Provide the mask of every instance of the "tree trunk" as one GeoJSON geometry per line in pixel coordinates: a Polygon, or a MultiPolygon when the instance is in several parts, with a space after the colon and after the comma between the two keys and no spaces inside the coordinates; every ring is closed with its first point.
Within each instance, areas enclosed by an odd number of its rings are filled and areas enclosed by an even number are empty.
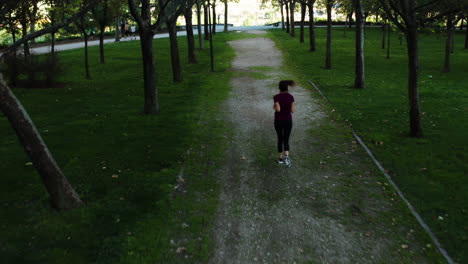
{"type": "Polygon", "coordinates": [[[51,35],[51,53],[54,54],[55,52],[56,36],[55,38],[56,32],[52,32],[51,35]]]}
{"type": "Polygon", "coordinates": [[[209,34],[210,28],[209,30],[210,25],[209,20],[210,13],[211,13],[208,6],[205,4],[203,4],[204,12],[204,24],[205,22],[204,30],[205,40],[209,40],[209,34]]]}
{"type": "Polygon", "coordinates": [[[193,16],[192,7],[189,7],[185,9],[184,15],[186,22],[186,27],[188,46],[188,60],[189,64],[196,64],[197,62],[196,56],[195,53],[195,40],[193,31],[192,16],[193,16]]]}
{"type": "Polygon", "coordinates": [[[3,77],[0,73],[0,109],[10,122],[16,133],[21,143],[35,168],[38,172],[46,189],[50,196],[50,202],[53,207],[61,210],[77,208],[83,205],[83,203],[78,195],[63,174],[43,140],[33,122],[24,108],[3,80],[3,77]]]}
{"type": "Polygon", "coordinates": [[[286,18],[286,33],[290,34],[290,21],[289,10],[289,6],[288,1],[285,2],[286,18]]]}
{"type": "MultiPolygon", "coordinates": [[[[210,29],[209,34],[210,52],[210,60],[211,72],[213,72],[215,71],[214,66],[214,54],[213,39],[213,35],[210,29]]],[[[208,22],[211,23],[211,15],[212,14],[208,13],[208,22]]],[[[210,28],[211,30],[211,27],[210,28]]]]}
{"type": "MultiPolygon", "coordinates": [[[[30,33],[31,33],[35,32],[37,16],[38,8],[38,1],[34,1],[32,2],[33,6],[33,9],[31,13],[30,14],[30,33]]],[[[33,44],[35,43],[35,39],[31,40],[32,45],[33,44]]]]}
{"type": "Polygon", "coordinates": [[[302,2],[300,3],[301,7],[301,17],[300,34],[300,42],[303,43],[304,43],[304,27],[306,11],[306,3],[302,2]]]}
{"type": "Polygon", "coordinates": [[[443,72],[451,72],[450,61],[453,37],[453,30],[454,26],[453,22],[453,18],[450,14],[450,16],[448,16],[446,25],[447,27],[447,36],[445,48],[445,56],[443,72]]]}
{"type": "Polygon", "coordinates": [[[283,7],[284,9],[284,4],[282,3],[280,3],[281,17],[281,22],[283,32],[285,29],[285,23],[284,12],[283,7]]]}
{"type": "Polygon", "coordinates": [[[353,12],[352,11],[349,15],[348,13],[349,19],[349,23],[348,28],[351,28],[352,26],[353,21],[352,16],[353,16],[353,12]]]}
{"type": "Polygon", "coordinates": [[[153,41],[154,34],[146,29],[140,28],[139,32],[140,34],[140,41],[142,53],[144,77],[144,113],[147,114],[159,113],[160,109],[158,97],[157,84],[156,73],[156,69],[154,60],[153,41]]]}
{"type": "Polygon", "coordinates": [[[330,2],[330,0],[326,0],[328,1],[326,5],[327,13],[327,30],[326,49],[326,56],[325,69],[331,69],[332,65],[331,60],[331,36],[332,24],[332,20],[331,13],[332,5],[330,2]]]}
{"type": "Polygon", "coordinates": [[[419,63],[418,50],[417,27],[416,23],[409,25],[406,33],[407,35],[408,65],[409,72],[408,83],[409,106],[410,110],[409,112],[410,122],[410,137],[422,137],[423,135],[421,119],[421,113],[419,103],[418,79],[419,63]]]}
{"type": "Polygon", "coordinates": [[[172,69],[173,73],[173,78],[174,82],[181,82],[183,79],[182,74],[182,70],[180,61],[178,44],[176,26],[176,21],[171,21],[166,23],[169,31],[170,44],[171,56],[172,69]]]}
{"type": "MultiPolygon", "coordinates": [[[[11,56],[13,56],[13,60],[11,74],[10,78],[11,86],[16,88],[18,76],[18,71],[17,54],[17,50],[15,49],[12,54],[11,56]]],[[[12,38],[14,44],[16,41],[16,34],[14,30],[12,30],[12,38]]]]}
{"type": "Polygon", "coordinates": [[[199,0],[196,1],[197,15],[197,26],[198,34],[199,48],[202,49],[203,49],[203,38],[201,22],[201,5],[199,1],[199,0]]]}
{"type": "Polygon", "coordinates": [[[120,36],[119,31],[120,26],[119,24],[119,20],[117,17],[115,20],[115,42],[116,42],[120,41],[120,37],[118,36],[120,36]]]}
{"type": "Polygon", "coordinates": [[[86,79],[91,79],[89,68],[89,64],[88,47],[88,36],[85,28],[82,29],[85,29],[81,32],[83,32],[84,40],[85,48],[84,46],[85,56],[85,63],[86,79]]]}
{"type": "Polygon", "coordinates": [[[343,36],[346,37],[347,30],[349,22],[348,15],[346,15],[345,18],[345,25],[343,31],[343,36]]]}
{"type": "Polygon", "coordinates": [[[452,35],[451,47],[450,52],[452,54],[454,53],[455,41],[455,24],[453,24],[452,35]]]}
{"type": "Polygon", "coordinates": [[[100,64],[105,64],[104,42],[104,38],[105,28],[108,22],[108,0],[105,0],[104,3],[104,7],[102,16],[104,17],[99,21],[100,30],[100,34],[99,38],[100,42],[100,64]]]}
{"type": "Polygon", "coordinates": [[[213,14],[212,19],[213,17],[212,22],[212,29],[211,34],[216,34],[216,27],[217,23],[216,18],[216,6],[214,2],[212,5],[212,12],[213,14]]]}
{"type": "Polygon", "coordinates": [[[315,0],[309,0],[309,31],[310,47],[310,51],[314,52],[315,50],[316,52],[316,41],[315,37],[314,12],[314,6],[315,0]]]}
{"type": "Polygon", "coordinates": [[[385,49],[386,39],[386,33],[387,35],[386,28],[387,25],[385,21],[382,25],[382,35],[381,48],[384,49],[385,49]]]}
{"type": "MultiPolygon", "coordinates": [[[[24,5],[21,11],[21,19],[20,23],[22,28],[22,37],[25,37],[27,34],[28,36],[27,27],[28,29],[27,24],[26,8],[24,5]]],[[[30,55],[29,42],[27,41],[23,43],[24,56],[26,57],[30,55]]]]}
{"type": "Polygon", "coordinates": [[[356,20],[356,33],[355,62],[355,79],[354,88],[365,88],[365,75],[364,52],[364,29],[363,22],[364,24],[363,18],[361,0],[353,0],[354,4],[356,20]]]}
{"type": "Polygon", "coordinates": [[[100,44],[100,63],[103,64],[105,63],[104,45],[104,37],[105,25],[101,25],[100,28],[100,34],[99,38],[100,44]]]}
{"type": "MultiPolygon", "coordinates": [[[[51,53],[54,54],[55,52],[55,37],[56,31],[54,31],[50,33],[51,35],[51,53]]],[[[52,12],[50,18],[50,22],[53,27],[55,24],[55,12],[52,12]]]]}
{"type": "Polygon", "coordinates": [[[387,24],[387,30],[388,34],[387,39],[387,57],[385,58],[390,59],[390,44],[391,32],[392,32],[391,28],[391,24],[389,24],[391,23],[387,24]]]}
{"type": "Polygon", "coordinates": [[[290,4],[290,26],[291,28],[290,33],[291,37],[295,37],[295,23],[294,18],[295,4],[295,0],[292,0],[290,4]]]}
{"type": "Polygon", "coordinates": [[[225,3],[225,7],[224,22],[224,32],[228,32],[228,0],[226,0],[225,3]]]}
{"type": "Polygon", "coordinates": [[[465,31],[466,31],[465,36],[465,43],[464,48],[467,49],[468,49],[468,20],[467,18],[466,23],[467,21],[465,31]]]}

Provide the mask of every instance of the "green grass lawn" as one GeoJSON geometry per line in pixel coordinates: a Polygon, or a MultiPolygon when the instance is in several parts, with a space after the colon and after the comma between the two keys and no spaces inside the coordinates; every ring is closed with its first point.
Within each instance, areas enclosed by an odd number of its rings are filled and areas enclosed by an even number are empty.
{"type": "Polygon", "coordinates": [[[407,89],[407,58],[405,42],[399,46],[397,34],[392,34],[391,51],[391,58],[386,60],[386,50],[381,49],[381,29],[367,29],[365,47],[366,77],[367,88],[359,90],[353,88],[354,78],[354,33],[350,31],[344,34],[343,29],[334,29],[332,44],[332,70],[324,70],[325,58],[325,28],[317,29],[317,50],[314,54],[308,51],[308,43],[300,44],[297,38],[292,38],[280,30],[272,30],[270,35],[284,53],[286,61],[292,71],[301,77],[300,83],[306,87],[308,80],[312,80],[329,98],[343,120],[349,120],[359,135],[361,135],[403,191],[435,233],[449,253],[457,262],[464,263],[468,262],[468,151],[468,107],[468,50],[463,49],[464,35],[456,35],[454,53],[452,57],[452,73],[442,73],[445,39],[443,35],[420,34],[420,96],[425,138],[415,139],[408,137],[409,131],[407,89]]]}
{"type": "Polygon", "coordinates": [[[29,161],[6,119],[0,115],[0,211],[0,252],[2,263],[174,263],[184,259],[174,251],[179,247],[184,247],[195,262],[208,259],[208,231],[217,201],[216,179],[213,175],[225,141],[226,123],[216,118],[219,104],[228,95],[231,72],[227,71],[235,54],[226,41],[247,36],[245,34],[229,33],[215,35],[216,73],[209,72],[209,50],[198,51],[199,65],[187,65],[186,37],[181,37],[179,41],[184,72],[184,82],[173,84],[169,55],[169,43],[167,39],[154,40],[161,107],[160,115],[143,115],[143,88],[141,56],[139,41],[123,42],[106,46],[106,65],[100,65],[98,47],[90,47],[90,55],[92,80],[85,80],[83,49],[61,52],[60,57],[67,71],[59,80],[67,83],[65,88],[43,89],[13,89],[28,111],[65,174],[86,204],[84,208],[58,213],[49,208],[45,189],[33,167],[26,165],[29,161]],[[181,168],[184,168],[184,191],[173,192],[181,168]]]}

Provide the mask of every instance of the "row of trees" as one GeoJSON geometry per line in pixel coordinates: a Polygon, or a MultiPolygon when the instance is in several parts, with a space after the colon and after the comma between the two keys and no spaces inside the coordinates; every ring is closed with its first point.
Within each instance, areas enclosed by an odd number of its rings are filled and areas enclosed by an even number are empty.
{"type": "MultiPolygon", "coordinates": [[[[174,81],[183,81],[175,24],[179,16],[183,15],[186,19],[189,48],[189,63],[197,63],[195,52],[195,40],[192,27],[192,9],[196,7],[199,32],[201,33],[201,20],[202,6],[205,14],[205,38],[210,40],[211,58],[211,70],[214,71],[214,62],[212,40],[212,36],[215,32],[215,7],[216,1],[224,3],[227,15],[228,0],[161,0],[154,1],[146,0],[4,0],[0,2],[0,23],[12,34],[14,42],[0,54],[0,65],[7,56],[15,56],[22,45],[24,56],[30,56],[29,43],[38,37],[47,34],[51,34],[51,46],[54,53],[55,34],[64,28],[68,30],[73,25],[82,33],[85,43],[85,59],[86,77],[90,79],[87,54],[88,27],[98,25],[100,32],[100,62],[105,64],[103,40],[105,28],[113,24],[118,28],[119,18],[126,9],[130,10],[131,15],[138,25],[142,55],[144,82],[144,114],[155,114],[160,111],[158,96],[157,79],[153,46],[153,36],[164,28],[168,29],[170,37],[172,62],[174,81]],[[36,30],[40,15],[45,23],[41,25],[42,29],[36,30]],[[20,40],[17,37],[19,27],[22,31],[20,40]],[[45,7],[45,13],[40,13],[41,6],[45,7]]],[[[82,206],[83,202],[66,178],[50,152],[33,122],[0,73],[0,109],[10,122],[25,150],[39,174],[50,196],[51,205],[58,209],[69,209],[82,206]]],[[[203,49],[203,36],[199,34],[199,46],[203,49]]]]}
{"type": "MultiPolygon", "coordinates": [[[[445,24],[445,30],[447,35],[445,49],[444,72],[450,72],[450,59],[453,52],[453,42],[454,30],[457,23],[463,24],[463,20],[467,21],[465,49],[468,49],[468,0],[462,0],[264,0],[264,2],[270,2],[279,7],[281,11],[283,29],[293,37],[295,36],[294,15],[296,11],[296,4],[300,5],[301,17],[301,32],[300,41],[304,42],[304,22],[307,7],[309,12],[310,51],[314,52],[316,48],[314,28],[314,5],[325,7],[327,14],[327,28],[325,69],[332,69],[331,51],[332,35],[332,9],[335,8],[335,12],[340,12],[345,14],[351,25],[353,14],[355,18],[356,41],[355,50],[355,75],[354,88],[365,88],[364,37],[364,27],[366,18],[373,15],[384,20],[383,28],[388,30],[393,25],[405,36],[406,40],[408,59],[408,92],[410,127],[410,137],[423,137],[420,106],[419,101],[418,74],[419,66],[418,43],[418,31],[422,28],[440,27],[441,24],[445,24]]],[[[385,48],[385,29],[381,46],[385,48]]],[[[387,43],[387,53],[390,48],[387,43]]]]}

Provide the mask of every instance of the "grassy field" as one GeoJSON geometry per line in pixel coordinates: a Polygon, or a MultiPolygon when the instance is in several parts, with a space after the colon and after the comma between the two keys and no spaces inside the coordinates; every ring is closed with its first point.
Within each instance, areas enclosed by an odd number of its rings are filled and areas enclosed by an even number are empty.
{"type": "Polygon", "coordinates": [[[137,41],[106,45],[107,64],[100,66],[98,46],[90,48],[90,56],[92,80],[84,80],[83,50],[61,52],[60,57],[67,71],[60,79],[68,84],[65,88],[43,89],[15,89],[14,91],[29,112],[59,164],[86,204],[84,208],[58,213],[49,208],[45,190],[18,141],[7,120],[0,115],[0,211],[0,254],[3,263],[177,263],[182,257],[175,250],[184,247],[194,261],[204,261],[208,256],[210,223],[216,207],[217,197],[216,179],[213,175],[222,152],[226,130],[225,123],[217,117],[219,103],[228,95],[231,72],[227,71],[235,54],[226,41],[247,36],[246,34],[230,33],[215,36],[216,73],[209,73],[209,49],[198,52],[199,65],[187,65],[186,38],[180,37],[181,58],[184,65],[184,82],[173,84],[169,56],[169,44],[167,39],[154,40],[158,73],[161,115],[143,115],[143,84],[140,46],[137,41]],[[176,185],[180,191],[173,192],[176,185]]]}
{"type": "Polygon", "coordinates": [[[308,43],[300,44],[297,38],[292,38],[280,30],[272,30],[270,35],[285,55],[286,62],[294,73],[301,77],[300,83],[307,86],[307,80],[312,80],[329,98],[343,120],[349,120],[359,135],[361,135],[403,191],[436,234],[450,254],[457,262],[464,263],[468,262],[468,162],[468,130],[466,126],[468,122],[467,108],[468,100],[468,50],[463,49],[463,35],[456,35],[454,53],[452,57],[452,73],[442,73],[445,39],[443,35],[420,34],[420,95],[425,137],[421,139],[409,138],[408,104],[407,97],[407,58],[405,42],[400,47],[396,33],[392,35],[390,59],[385,59],[386,51],[381,48],[381,31],[377,29],[367,29],[366,34],[365,51],[367,88],[359,90],[353,88],[354,78],[354,35],[351,30],[345,34],[342,29],[333,29],[332,52],[332,70],[324,70],[325,58],[325,29],[317,29],[317,50],[314,54],[308,51],[308,43]]]}

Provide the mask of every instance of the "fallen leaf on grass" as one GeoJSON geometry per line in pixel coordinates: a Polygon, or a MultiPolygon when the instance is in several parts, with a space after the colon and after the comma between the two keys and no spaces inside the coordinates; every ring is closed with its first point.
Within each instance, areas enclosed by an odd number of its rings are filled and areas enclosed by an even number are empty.
{"type": "Polygon", "coordinates": [[[401,248],[406,249],[408,248],[408,245],[407,244],[403,244],[402,243],[401,248]]]}
{"type": "Polygon", "coordinates": [[[178,254],[181,254],[187,251],[188,250],[184,247],[178,247],[176,250],[177,255],[178,254]]]}

